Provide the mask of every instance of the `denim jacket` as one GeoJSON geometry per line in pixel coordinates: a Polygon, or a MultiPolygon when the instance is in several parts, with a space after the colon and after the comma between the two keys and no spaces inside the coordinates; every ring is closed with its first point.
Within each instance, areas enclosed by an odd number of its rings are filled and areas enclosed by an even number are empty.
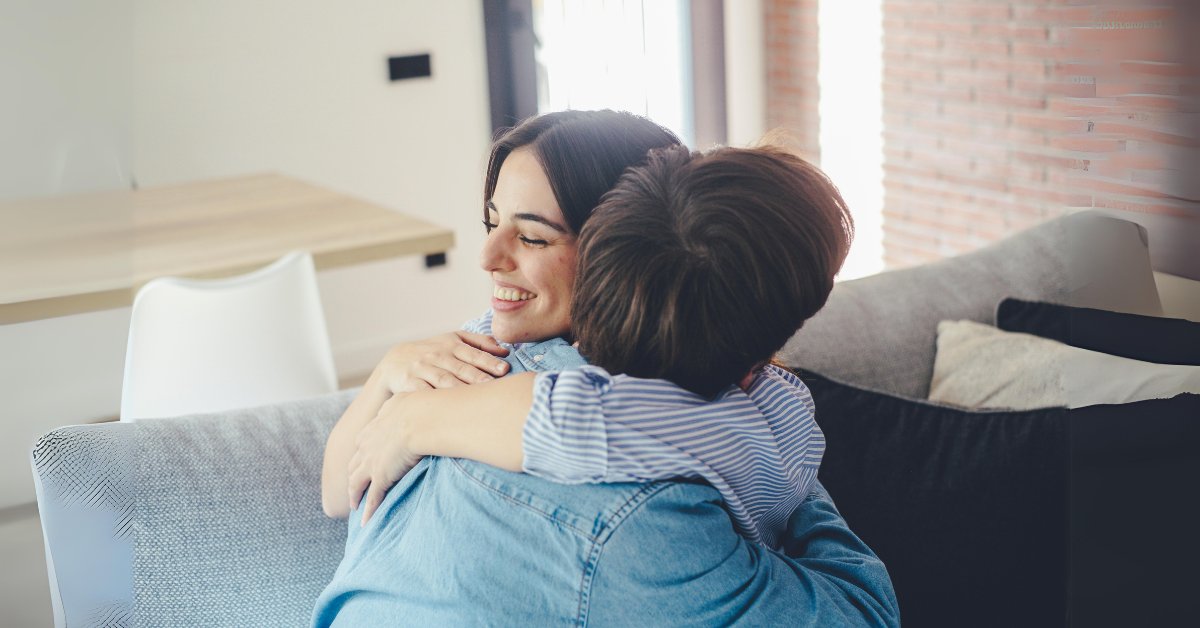
{"type": "MultiPolygon", "coordinates": [[[[391,490],[375,515],[360,529],[358,512],[350,515],[346,554],[333,579],[316,601],[314,626],[451,625],[689,625],[898,626],[897,600],[883,563],[848,529],[820,484],[792,515],[783,545],[786,555],[747,541],[735,532],[718,492],[706,484],[674,481],[608,484],[564,485],[466,460],[433,457],[423,460],[391,490]]],[[[514,371],[567,369],[584,362],[564,340],[515,346],[507,358],[514,371]]]]}

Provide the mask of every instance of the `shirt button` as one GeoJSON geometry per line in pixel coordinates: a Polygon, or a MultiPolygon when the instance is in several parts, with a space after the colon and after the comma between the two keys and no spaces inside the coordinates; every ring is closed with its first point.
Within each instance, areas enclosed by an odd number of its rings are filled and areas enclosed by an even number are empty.
{"type": "Polygon", "coordinates": [[[538,354],[533,356],[533,360],[536,362],[540,362],[544,359],[544,355],[542,354],[538,354]]]}

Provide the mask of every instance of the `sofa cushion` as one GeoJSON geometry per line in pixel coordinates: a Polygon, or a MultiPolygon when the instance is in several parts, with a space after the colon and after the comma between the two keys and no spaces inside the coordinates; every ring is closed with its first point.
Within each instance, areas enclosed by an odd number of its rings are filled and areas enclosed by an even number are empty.
{"type": "Polygon", "coordinates": [[[309,624],[315,598],[332,577],[344,551],[346,523],[323,516],[319,488],[324,445],[330,430],[357,391],[347,391],[313,399],[218,414],[136,422],[137,463],[134,526],[134,607],[137,626],[296,626],[309,624]]]}
{"type": "Polygon", "coordinates": [[[996,326],[1002,330],[1031,334],[1080,348],[1147,362],[1170,364],[1200,366],[1200,323],[1179,319],[1148,316],[1008,298],[1000,302],[996,316],[996,326]]]}
{"type": "Polygon", "coordinates": [[[1067,411],[1070,450],[1069,557],[1071,616],[1072,626],[1175,626],[1196,623],[1196,590],[1200,583],[1196,568],[1200,555],[1200,502],[1196,498],[1196,481],[1200,476],[1200,395],[1184,394],[1172,398],[1119,405],[1102,405],[1067,411]]]}
{"type": "Polygon", "coordinates": [[[933,369],[936,324],[946,319],[992,322],[996,306],[1005,296],[1153,315],[1161,313],[1143,229],[1135,224],[1085,211],[1055,219],[968,254],[917,267],[888,272],[836,285],[825,307],[804,325],[779,352],[778,359],[787,366],[808,369],[868,388],[914,398],[926,398],[933,369]]]}
{"type": "Polygon", "coordinates": [[[1027,409],[1060,406],[1075,408],[1100,404],[1119,404],[1158,398],[1168,398],[1183,392],[1200,393],[1200,366],[1167,365],[1141,361],[1078,348],[1052,340],[1028,334],[1005,331],[973,321],[943,321],[938,324],[936,357],[929,400],[971,408],[1027,409]]]}
{"type": "Polygon", "coordinates": [[[920,626],[1024,626],[1175,625],[1194,614],[1195,562],[1200,553],[1200,503],[1193,498],[1200,473],[1200,395],[1187,394],[1126,404],[1023,411],[970,411],[868,391],[802,370],[799,374],[811,390],[828,446],[819,475],[850,527],[882,558],[892,577],[905,624],[920,626]]]}
{"type": "Polygon", "coordinates": [[[851,528],[881,557],[891,574],[905,624],[917,626],[1062,626],[1066,608],[1066,409],[975,412],[865,390],[808,372],[798,372],[814,396],[817,422],[825,433],[827,448],[819,476],[851,528]]]}

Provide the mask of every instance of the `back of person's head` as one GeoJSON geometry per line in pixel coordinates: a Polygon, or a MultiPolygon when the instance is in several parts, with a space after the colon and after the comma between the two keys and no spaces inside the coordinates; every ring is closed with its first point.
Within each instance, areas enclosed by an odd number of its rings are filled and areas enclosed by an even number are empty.
{"type": "Polygon", "coordinates": [[[545,172],[568,227],[577,234],[605,193],[611,188],[626,168],[643,163],[650,149],[681,145],[680,141],[672,132],[645,118],[626,112],[599,110],[595,111],[561,111],[528,118],[504,132],[493,142],[485,179],[484,202],[492,198],[501,166],[511,152],[523,148],[531,149],[545,172]]]}
{"type": "Polygon", "coordinates": [[[690,153],[682,147],[653,151],[645,164],[629,170],[603,199],[581,232],[576,285],[572,304],[572,325],[581,353],[593,363],[612,372],[647,378],[662,378],[709,398],[768,360],[826,301],[853,237],[852,217],[837,189],[819,169],[793,155],[776,148],[735,149],[721,148],[705,153],[690,153]]]}

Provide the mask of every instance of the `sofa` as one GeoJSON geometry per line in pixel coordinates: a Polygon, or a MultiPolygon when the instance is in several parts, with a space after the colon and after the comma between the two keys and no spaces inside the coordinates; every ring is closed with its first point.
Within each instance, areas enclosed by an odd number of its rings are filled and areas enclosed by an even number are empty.
{"type": "MultiPolygon", "coordinates": [[[[1008,297],[1154,316],[1161,313],[1148,260],[1145,231],[1130,223],[1087,213],[1056,218],[971,254],[837,284],[826,306],[791,339],[778,358],[802,374],[817,400],[817,418],[829,441],[821,478],[849,523],[890,566],[905,623],[912,625],[1090,625],[1107,618],[1168,618],[1189,602],[1187,597],[1170,598],[1196,583],[1174,565],[1196,549],[1182,531],[1200,521],[1180,500],[1199,476],[1197,431],[1179,420],[1135,435],[1128,428],[1145,417],[1077,417],[1061,406],[1021,411],[969,410],[927,400],[935,360],[939,320],[994,321],[998,303],[1008,297]],[[1112,462],[1142,467],[1114,473],[1112,462]]],[[[47,552],[56,625],[295,626],[307,624],[314,599],[333,574],[342,552],[347,524],[322,516],[319,486],[322,451],[328,433],[356,390],[296,402],[189,417],[56,428],[36,441],[31,453],[47,552]]]]}

